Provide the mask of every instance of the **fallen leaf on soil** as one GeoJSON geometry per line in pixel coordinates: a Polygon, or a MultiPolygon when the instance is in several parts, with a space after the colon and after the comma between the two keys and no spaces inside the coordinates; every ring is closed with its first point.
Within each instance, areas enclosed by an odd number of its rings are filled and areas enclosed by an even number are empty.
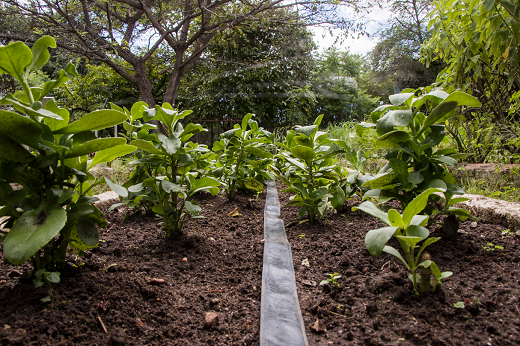
{"type": "Polygon", "coordinates": [[[308,222],[310,221],[307,219],[305,219],[301,221],[300,220],[299,224],[302,224],[308,222]]]}
{"type": "Polygon", "coordinates": [[[310,327],[311,329],[312,330],[317,333],[323,333],[327,331],[326,327],[318,320],[320,319],[316,319],[315,323],[310,327]]]}
{"type": "Polygon", "coordinates": [[[308,280],[302,280],[302,284],[304,285],[311,286],[315,286],[318,284],[314,281],[308,280]]]}
{"type": "Polygon", "coordinates": [[[149,284],[156,285],[164,284],[167,282],[163,279],[156,278],[152,278],[149,280],[149,284]]]}
{"type": "Polygon", "coordinates": [[[306,266],[309,267],[310,265],[309,261],[306,257],[306,259],[303,259],[301,264],[302,266],[306,266]]]}
{"type": "Polygon", "coordinates": [[[228,216],[235,217],[241,216],[243,215],[239,213],[238,208],[237,206],[232,212],[228,213],[228,216]]]}
{"type": "Polygon", "coordinates": [[[218,325],[218,313],[214,312],[209,312],[205,314],[204,328],[211,328],[209,327],[214,326],[218,325]]]}

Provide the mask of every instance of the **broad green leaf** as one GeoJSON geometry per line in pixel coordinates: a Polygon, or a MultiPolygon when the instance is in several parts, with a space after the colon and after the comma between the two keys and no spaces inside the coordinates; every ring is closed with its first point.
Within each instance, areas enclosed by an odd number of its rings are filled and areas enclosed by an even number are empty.
{"type": "MultiPolygon", "coordinates": [[[[483,5],[485,11],[489,11],[494,7],[496,0],[484,0],[483,5]]],[[[440,270],[439,273],[440,275],[440,270]]]]}
{"type": "Polygon", "coordinates": [[[138,139],[131,142],[130,145],[134,146],[141,150],[151,154],[158,155],[166,155],[166,152],[162,151],[154,146],[151,142],[142,139],[138,139]]]}
{"type": "Polygon", "coordinates": [[[4,239],[3,251],[8,261],[15,265],[21,265],[40,250],[44,246],[56,236],[64,226],[67,220],[67,215],[66,210],[57,205],[48,210],[40,208],[30,211],[24,213],[15,223],[4,239]]]}
{"type": "Polygon", "coordinates": [[[406,131],[399,130],[395,130],[387,133],[379,137],[376,141],[376,146],[383,148],[398,148],[400,147],[399,143],[403,143],[408,141],[410,137],[406,131]]]}
{"type": "Polygon", "coordinates": [[[28,161],[33,157],[22,145],[17,142],[6,136],[0,136],[0,161],[17,162],[24,163],[28,161]]]}
{"type": "Polygon", "coordinates": [[[185,207],[188,212],[193,215],[198,216],[199,216],[202,209],[201,208],[201,207],[196,204],[189,201],[185,201],[185,207]]]}
{"type": "Polygon", "coordinates": [[[393,110],[390,111],[377,121],[376,130],[377,134],[381,136],[389,132],[394,131],[394,126],[402,127],[406,127],[408,126],[413,115],[412,110],[393,110]]]}
{"type": "Polygon", "coordinates": [[[30,72],[38,70],[42,68],[49,59],[50,55],[47,48],[56,48],[56,42],[53,37],[47,36],[43,36],[34,43],[31,49],[32,53],[32,58],[31,63],[27,66],[26,71],[26,78],[30,72]]]}
{"type": "Polygon", "coordinates": [[[435,189],[440,190],[438,191],[443,192],[447,191],[447,187],[445,182],[439,179],[435,179],[430,181],[423,186],[421,186],[420,191],[425,191],[432,188],[435,189]]]}
{"type": "Polygon", "coordinates": [[[192,195],[197,192],[204,189],[211,187],[217,187],[221,185],[221,184],[217,179],[210,177],[204,177],[202,178],[194,181],[191,185],[190,194],[192,195]]]}
{"type": "Polygon", "coordinates": [[[296,125],[293,129],[296,133],[299,133],[305,135],[305,136],[310,137],[312,133],[316,130],[317,126],[318,125],[300,126],[296,125]]]}
{"type": "Polygon", "coordinates": [[[301,169],[301,170],[305,170],[305,166],[300,162],[299,161],[288,157],[284,157],[289,163],[301,169]]]}
{"type": "Polygon", "coordinates": [[[73,219],[77,219],[82,216],[84,216],[90,214],[95,211],[93,205],[86,203],[75,203],[67,213],[68,219],[69,221],[73,219]]]}
{"type": "Polygon", "coordinates": [[[179,138],[183,144],[185,142],[195,134],[201,132],[208,131],[199,124],[197,124],[189,123],[184,129],[180,135],[179,134],[179,138]]]}
{"type": "Polygon", "coordinates": [[[116,110],[111,110],[106,109],[94,111],[85,115],[78,120],[58,130],[54,131],[55,134],[76,133],[86,131],[92,131],[104,129],[111,126],[117,125],[121,123],[127,119],[126,114],[116,110]]]}
{"type": "Polygon", "coordinates": [[[162,205],[160,204],[156,204],[152,207],[152,211],[158,214],[164,214],[164,210],[162,205]]]}
{"type": "Polygon", "coordinates": [[[119,145],[123,145],[126,143],[126,139],[122,138],[100,138],[98,139],[92,140],[82,144],[74,146],[71,151],[71,152],[65,155],[66,158],[69,158],[86,155],[95,152],[113,147],[119,145]]]}
{"type": "Polygon", "coordinates": [[[60,116],[63,119],[56,119],[48,117],[44,118],[44,123],[53,131],[54,131],[65,126],[69,123],[70,116],[68,110],[63,108],[59,108],[56,104],[53,98],[49,99],[44,108],[47,110],[60,116]]]}
{"type": "Polygon", "coordinates": [[[391,225],[391,226],[401,228],[403,227],[403,221],[401,215],[398,211],[394,209],[390,209],[388,212],[388,218],[391,225]]]}
{"type": "Polygon", "coordinates": [[[386,227],[372,230],[371,230],[366,234],[365,239],[365,245],[370,254],[374,256],[379,256],[383,250],[387,243],[394,234],[398,227],[386,227]]]}
{"type": "Polygon", "coordinates": [[[140,102],[137,102],[132,105],[130,113],[131,113],[131,119],[129,119],[133,122],[143,117],[143,113],[144,109],[148,109],[149,105],[147,103],[143,101],[138,101],[140,102]]]}
{"type": "Polygon", "coordinates": [[[178,150],[181,146],[181,142],[178,137],[173,134],[168,137],[160,133],[157,133],[158,138],[162,145],[162,146],[166,152],[170,155],[175,155],[178,150]]]}
{"type": "Polygon", "coordinates": [[[417,132],[416,138],[429,128],[430,126],[434,124],[442,118],[449,113],[453,111],[457,108],[458,104],[457,102],[449,99],[451,95],[433,109],[433,110],[426,119],[423,125],[418,133],[417,132]]]}
{"type": "Polygon", "coordinates": [[[365,212],[377,218],[386,224],[390,226],[392,226],[388,218],[388,215],[384,212],[379,209],[375,204],[369,201],[366,201],[362,203],[357,207],[353,207],[351,211],[357,211],[355,210],[360,209],[365,212]]]}
{"type": "Polygon", "coordinates": [[[138,183],[138,184],[133,185],[128,188],[128,191],[134,193],[136,193],[141,191],[145,188],[144,187],[142,183],[138,183]]]}
{"type": "Polygon", "coordinates": [[[296,145],[298,146],[294,146],[291,150],[292,155],[297,158],[303,160],[307,162],[311,162],[314,158],[315,154],[313,149],[306,146],[300,145],[296,145]]]}
{"type": "Polygon", "coordinates": [[[137,149],[136,146],[130,145],[117,145],[113,147],[106,149],[98,151],[90,163],[87,167],[87,170],[89,170],[96,165],[100,163],[109,162],[113,160],[118,157],[124,156],[133,152],[137,149]]]}
{"type": "Polygon", "coordinates": [[[388,110],[393,110],[398,108],[398,107],[391,105],[385,104],[387,105],[382,105],[378,107],[373,111],[371,112],[370,117],[373,123],[375,123],[380,119],[381,115],[385,113],[388,110]]]}
{"type": "Polygon", "coordinates": [[[407,163],[400,159],[394,158],[393,158],[389,160],[390,165],[393,171],[400,183],[404,185],[407,183],[408,177],[408,167],[407,163]]]}
{"type": "Polygon", "coordinates": [[[431,161],[435,162],[448,164],[452,166],[457,166],[457,160],[449,156],[444,156],[440,155],[442,156],[433,156],[431,159],[431,161]]]}
{"type": "Polygon", "coordinates": [[[463,195],[465,192],[462,188],[454,184],[447,183],[447,192],[453,194],[459,195],[463,195]]]}
{"type": "Polygon", "coordinates": [[[225,138],[228,139],[232,138],[235,134],[235,131],[236,133],[237,129],[232,129],[230,130],[229,130],[221,134],[220,136],[225,138]]]}
{"type": "Polygon", "coordinates": [[[177,184],[176,184],[165,179],[161,181],[161,186],[165,192],[170,193],[175,193],[184,192],[185,190],[181,185],[177,184]]]}
{"type": "Polygon", "coordinates": [[[428,237],[429,235],[429,230],[426,228],[421,226],[413,225],[409,225],[407,229],[405,231],[405,235],[411,237],[416,237],[424,239],[428,237]]]}
{"type": "Polygon", "coordinates": [[[423,240],[424,238],[419,237],[403,236],[397,235],[396,238],[405,242],[409,245],[412,249],[415,248],[416,244],[423,240]]]}
{"type": "Polygon", "coordinates": [[[57,204],[61,204],[68,200],[69,199],[74,195],[74,190],[61,189],[55,188],[51,188],[50,190],[55,197],[58,197],[56,201],[57,204]]]}
{"type": "Polygon", "coordinates": [[[456,198],[452,198],[449,202],[449,205],[453,205],[455,204],[464,202],[469,201],[469,199],[464,197],[460,197],[456,198]]]}
{"type": "Polygon", "coordinates": [[[408,177],[408,182],[413,184],[418,185],[423,182],[424,178],[424,177],[419,171],[411,173],[408,177]]]}
{"type": "Polygon", "coordinates": [[[47,95],[50,91],[59,87],[63,84],[71,79],[69,75],[63,70],[59,70],[57,75],[55,79],[45,82],[42,88],[41,97],[43,97],[47,95]]]}
{"type": "Polygon", "coordinates": [[[379,174],[374,177],[374,179],[368,181],[363,184],[362,183],[362,187],[368,186],[372,189],[376,189],[392,183],[396,177],[397,176],[393,173],[382,173],[384,174],[379,174]]]}
{"type": "Polygon", "coordinates": [[[125,188],[117,184],[112,182],[106,177],[105,176],[105,181],[110,188],[120,196],[124,197],[128,197],[128,190],[125,188]]]}
{"type": "Polygon", "coordinates": [[[254,155],[259,158],[272,158],[273,156],[271,153],[259,147],[248,146],[244,148],[244,151],[254,155]]]}
{"type": "Polygon", "coordinates": [[[78,235],[84,244],[90,247],[97,246],[99,239],[99,231],[96,225],[87,218],[81,217],[77,223],[76,228],[78,235]]]}
{"type": "Polygon", "coordinates": [[[363,134],[367,128],[371,128],[376,127],[376,124],[372,123],[368,123],[362,122],[356,125],[356,135],[360,137],[362,137],[363,134]]]}
{"type": "Polygon", "coordinates": [[[409,227],[412,225],[421,226],[425,226],[429,217],[428,215],[415,215],[410,222],[410,226],[409,227]]]}
{"type": "Polygon", "coordinates": [[[24,80],[24,71],[25,67],[31,63],[32,57],[32,53],[29,47],[28,47],[22,42],[18,41],[18,42],[11,43],[6,46],[0,46],[0,74],[7,73],[14,77],[20,81],[24,80]]]}
{"type": "Polygon", "coordinates": [[[258,193],[261,193],[263,190],[263,184],[257,180],[253,178],[246,178],[244,181],[244,183],[245,187],[249,189],[254,190],[258,193]]]}
{"type": "Polygon", "coordinates": [[[15,141],[29,146],[36,149],[40,149],[38,145],[42,134],[42,130],[35,121],[16,113],[3,110],[0,110],[0,135],[9,137],[15,141]]]}
{"type": "Polygon", "coordinates": [[[404,228],[408,228],[413,217],[418,214],[426,207],[429,195],[435,192],[441,192],[441,190],[433,188],[429,188],[429,189],[423,192],[412,200],[407,206],[403,212],[403,216],[404,228]]]}
{"type": "Polygon", "coordinates": [[[412,97],[413,97],[414,94],[412,93],[402,93],[398,94],[394,94],[389,96],[389,99],[393,106],[400,106],[412,97]]]}
{"type": "Polygon", "coordinates": [[[17,99],[10,94],[7,94],[4,98],[0,99],[0,105],[11,105],[20,112],[28,115],[35,118],[43,117],[56,119],[57,120],[63,120],[59,115],[47,110],[43,108],[36,110],[22,103],[17,99]]]}
{"type": "Polygon", "coordinates": [[[247,113],[243,118],[241,123],[241,127],[243,130],[244,132],[247,128],[247,124],[248,126],[249,121],[253,116],[253,114],[251,113],[247,113]]]}
{"type": "Polygon", "coordinates": [[[396,249],[388,245],[384,247],[382,251],[392,255],[398,258],[404,264],[408,271],[410,269],[408,264],[401,255],[396,249]]]}
{"type": "Polygon", "coordinates": [[[511,1],[501,0],[500,3],[508,12],[512,15],[516,14],[517,12],[515,8],[515,6],[511,1]]]}

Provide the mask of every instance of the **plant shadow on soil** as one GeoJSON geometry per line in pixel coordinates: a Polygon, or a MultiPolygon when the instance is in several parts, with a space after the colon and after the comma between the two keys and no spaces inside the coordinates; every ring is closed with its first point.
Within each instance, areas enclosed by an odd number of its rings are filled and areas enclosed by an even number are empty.
{"type": "MultiPolygon", "coordinates": [[[[33,284],[19,276],[30,266],[15,267],[3,262],[0,268],[0,342],[5,345],[258,345],[263,241],[263,213],[265,193],[258,196],[242,193],[233,201],[226,201],[223,197],[200,194],[197,199],[207,219],[191,220],[185,226],[188,236],[166,239],[156,218],[123,210],[108,213],[109,226],[102,231],[99,247],[83,258],[72,256],[59,284],[53,285],[53,301],[45,304],[39,300],[46,296],[48,287],[34,288],[33,284]],[[216,325],[204,325],[206,312],[218,312],[216,325]],[[234,218],[227,216],[236,206],[242,216],[234,218]]],[[[404,266],[390,255],[370,256],[364,247],[364,236],[368,230],[383,226],[376,219],[359,211],[350,211],[359,201],[347,201],[343,213],[329,214],[321,224],[295,223],[286,230],[292,249],[299,300],[310,345],[517,345],[520,340],[520,267],[519,235],[502,235],[504,227],[467,221],[461,224],[460,235],[456,241],[441,240],[427,249],[442,271],[453,271],[453,276],[446,280],[441,291],[426,297],[414,296],[404,266]],[[326,277],[324,272],[341,274],[339,290],[317,284],[326,277]],[[310,328],[318,318],[327,332],[317,333],[310,328]],[[483,250],[488,242],[504,247],[490,252],[483,250]],[[465,308],[454,308],[456,302],[464,302],[465,308]],[[310,266],[301,265],[306,258],[310,266]]],[[[299,220],[297,207],[287,205],[289,196],[279,193],[285,225],[299,220]]]]}

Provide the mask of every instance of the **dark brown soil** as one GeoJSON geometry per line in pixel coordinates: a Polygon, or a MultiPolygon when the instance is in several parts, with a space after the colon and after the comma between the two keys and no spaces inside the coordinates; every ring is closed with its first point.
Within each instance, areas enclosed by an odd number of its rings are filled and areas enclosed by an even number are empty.
{"type": "MultiPolygon", "coordinates": [[[[102,233],[100,245],[88,258],[70,257],[70,267],[62,274],[61,283],[53,285],[53,301],[47,304],[39,300],[47,295],[48,287],[35,289],[33,284],[19,276],[30,266],[15,267],[5,263],[0,264],[0,341],[5,345],[257,345],[259,337],[259,317],[263,243],[263,211],[265,193],[256,200],[254,195],[239,195],[235,201],[203,195],[198,200],[207,218],[186,224],[187,237],[166,239],[154,217],[115,211],[109,214],[110,224],[102,233]],[[217,325],[204,326],[207,312],[218,312],[217,325]],[[227,216],[236,206],[242,216],[235,218],[227,216]]],[[[283,207],[282,214],[286,224],[297,221],[286,230],[292,249],[301,308],[310,345],[520,345],[520,236],[501,234],[504,227],[470,222],[461,223],[462,233],[456,241],[441,240],[429,247],[430,254],[441,270],[454,273],[443,285],[443,290],[426,297],[417,297],[413,292],[404,267],[388,254],[372,258],[364,248],[364,236],[369,229],[381,226],[376,220],[360,211],[352,212],[351,207],[358,202],[349,201],[344,213],[330,215],[319,225],[300,224],[296,207],[283,207]],[[318,283],[327,277],[323,273],[340,273],[339,290],[318,283]],[[318,335],[311,328],[317,318],[328,329],[318,335]],[[487,252],[482,248],[488,243],[504,247],[487,252]],[[456,302],[465,302],[465,308],[454,308],[456,302]],[[310,266],[301,265],[306,258],[310,266]]],[[[282,207],[289,197],[280,195],[282,207]]]]}

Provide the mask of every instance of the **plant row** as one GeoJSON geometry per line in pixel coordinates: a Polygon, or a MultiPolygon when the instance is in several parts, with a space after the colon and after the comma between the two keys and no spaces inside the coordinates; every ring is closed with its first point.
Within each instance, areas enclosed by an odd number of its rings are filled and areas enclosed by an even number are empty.
{"type": "Polygon", "coordinates": [[[0,48],[0,72],[9,74],[20,82],[22,90],[0,98],[0,216],[4,218],[3,248],[7,260],[16,265],[32,260],[37,284],[59,281],[59,272],[65,264],[67,252],[81,254],[99,244],[99,229],[107,225],[105,215],[94,204],[93,187],[106,182],[123,200],[112,208],[125,205],[162,216],[166,237],[181,231],[187,218],[202,218],[201,209],[192,198],[203,190],[216,196],[222,189],[231,200],[239,189],[251,189],[260,193],[266,179],[280,179],[292,195],[290,203],[299,207],[300,215],[316,223],[329,212],[342,209],[348,197],[357,194],[365,201],[356,207],[382,220],[388,226],[367,232],[365,240],[368,251],[375,256],[385,252],[398,257],[407,268],[416,291],[430,291],[430,275],[435,275],[434,289],[449,272],[442,273],[423,250],[440,238],[430,237],[430,229],[444,214],[463,219],[469,217],[468,212],[452,206],[466,199],[456,196],[464,193],[446,169],[447,164],[455,167],[460,156],[454,149],[440,148],[446,136],[444,123],[460,106],[475,107],[480,105],[476,99],[462,92],[447,93],[436,89],[409,90],[390,97],[391,104],[378,107],[370,115],[371,123],[359,123],[355,132],[362,138],[371,127],[377,132],[376,145],[385,150],[386,165],[376,174],[366,173],[367,152],[351,150],[343,140],[333,138],[319,129],[323,116],[319,116],[312,125],[295,127],[287,132],[282,141],[275,142],[273,134],[260,127],[250,113],[210,147],[191,141],[194,135],[205,130],[201,125],[185,121],[192,111],[179,111],[167,103],[153,107],[143,102],[136,102],[130,110],[111,104],[111,109],[94,111],[69,124],[69,112],[47,97],[52,90],[77,75],[72,63],[59,72],[56,79],[37,87],[29,87],[26,76],[42,67],[49,58],[48,48],[57,46],[53,38],[44,36],[30,48],[19,41],[0,48]],[[111,161],[124,155],[134,168],[128,181],[121,186],[105,178],[95,178],[90,171],[98,164],[111,161]],[[121,124],[126,132],[125,138],[96,138],[94,131],[121,124]],[[398,238],[403,254],[387,244],[392,237],[398,238]],[[403,213],[386,206],[391,199],[398,202],[403,213]],[[347,161],[349,168],[340,165],[338,159],[340,153],[347,161]]]}

